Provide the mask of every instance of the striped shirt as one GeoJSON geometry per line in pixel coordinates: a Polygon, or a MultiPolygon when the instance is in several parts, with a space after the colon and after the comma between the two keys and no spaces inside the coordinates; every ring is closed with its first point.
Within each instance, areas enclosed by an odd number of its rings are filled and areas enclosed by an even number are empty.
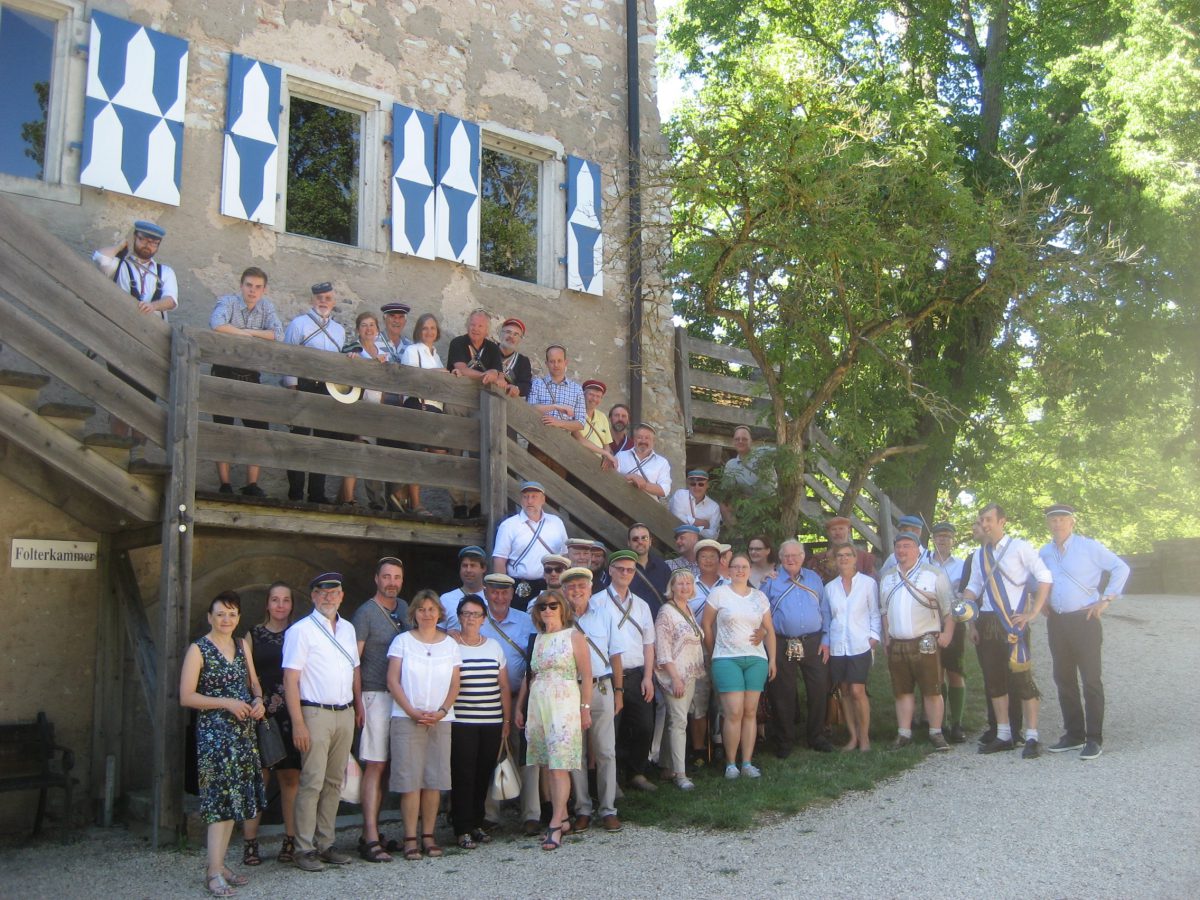
{"type": "Polygon", "coordinates": [[[500,725],[504,722],[499,675],[501,668],[506,665],[504,653],[498,642],[487,637],[479,647],[473,647],[463,644],[459,647],[462,659],[459,690],[454,706],[455,720],[457,724],[490,725],[500,725]]]}

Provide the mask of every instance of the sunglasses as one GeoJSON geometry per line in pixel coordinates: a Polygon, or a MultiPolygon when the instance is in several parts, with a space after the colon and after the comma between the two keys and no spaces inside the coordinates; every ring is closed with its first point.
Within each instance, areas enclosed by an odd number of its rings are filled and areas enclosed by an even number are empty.
{"type": "Polygon", "coordinates": [[[561,566],[544,566],[544,572],[549,573],[562,573],[565,571],[565,567],[561,566]]]}
{"type": "Polygon", "coordinates": [[[549,611],[558,611],[561,605],[557,602],[548,602],[550,603],[539,604],[537,608],[542,612],[549,611]]]}

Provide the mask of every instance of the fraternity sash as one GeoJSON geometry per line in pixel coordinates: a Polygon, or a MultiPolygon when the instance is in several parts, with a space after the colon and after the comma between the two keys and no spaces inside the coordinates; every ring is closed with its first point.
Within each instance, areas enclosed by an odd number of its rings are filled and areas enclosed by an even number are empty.
{"type": "Polygon", "coordinates": [[[522,561],[528,554],[535,544],[540,543],[546,549],[549,554],[553,553],[550,547],[541,539],[540,534],[545,524],[546,520],[544,514],[536,528],[526,518],[525,523],[533,533],[533,536],[526,547],[516,559],[509,562],[509,566],[514,572],[522,561]]]}
{"type": "Polygon", "coordinates": [[[492,615],[489,610],[486,615],[488,623],[492,626],[496,633],[514,649],[520,654],[524,655],[524,651],[504,632],[499,623],[492,615]]]}
{"type": "Polygon", "coordinates": [[[311,310],[306,314],[317,326],[317,330],[310,332],[301,342],[298,346],[304,347],[317,336],[318,332],[324,334],[332,343],[336,343],[327,329],[328,323],[323,321],[311,310]]]}
{"type": "Polygon", "coordinates": [[[769,600],[769,604],[773,618],[783,601],[797,588],[799,588],[809,593],[819,604],[820,596],[817,592],[800,581],[794,579],[789,576],[789,587],[775,600],[769,600]]]}
{"type": "Polygon", "coordinates": [[[611,586],[606,589],[612,603],[622,612],[622,617],[619,622],[617,628],[619,632],[626,622],[630,622],[638,631],[641,637],[645,636],[644,630],[639,623],[631,619],[633,607],[631,596],[628,608],[622,608],[615,592],[611,586]]]}
{"type": "Polygon", "coordinates": [[[639,577],[646,586],[650,588],[661,605],[666,603],[667,601],[654,585],[650,582],[643,570],[639,567],[636,572],[636,577],[639,577]]]}
{"type": "MultiPolygon", "coordinates": [[[[998,559],[995,555],[993,545],[984,545],[981,549],[981,556],[984,575],[984,589],[1007,635],[1007,640],[1010,645],[1009,669],[1014,672],[1027,671],[1032,668],[1031,656],[1028,645],[1028,635],[1027,628],[1017,626],[1012,619],[1016,615],[1010,602],[1005,583],[1005,576],[998,566],[1000,560],[1012,544],[1011,540],[998,559]]],[[[1027,593],[1023,586],[1021,596],[1018,602],[1018,608],[1022,605],[1027,593]]]]}

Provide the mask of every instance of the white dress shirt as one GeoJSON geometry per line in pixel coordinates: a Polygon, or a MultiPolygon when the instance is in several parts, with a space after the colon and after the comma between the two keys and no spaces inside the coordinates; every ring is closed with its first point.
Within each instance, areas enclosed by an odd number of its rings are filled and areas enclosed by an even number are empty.
{"type": "Polygon", "coordinates": [[[543,510],[541,520],[544,524],[536,537],[538,525],[522,509],[516,514],[507,518],[498,526],[495,544],[492,555],[507,561],[506,573],[515,579],[532,581],[541,579],[545,576],[541,561],[543,556],[551,554],[565,555],[567,538],[566,530],[561,518],[543,510]]]}
{"type": "Polygon", "coordinates": [[[618,631],[623,643],[622,662],[625,669],[635,668],[644,666],[645,658],[645,646],[654,644],[656,638],[653,619],[647,602],[630,591],[623,600],[611,585],[603,591],[593,596],[588,605],[605,603],[601,598],[606,598],[614,618],[618,625],[618,631]]]}
{"type": "Polygon", "coordinates": [[[350,620],[337,615],[333,628],[325,617],[316,611],[288,627],[284,635],[282,668],[300,671],[300,700],[329,705],[344,705],[352,702],[354,673],[360,662],[355,628],[350,620]]]}
{"type": "Polygon", "coordinates": [[[702,538],[717,539],[722,522],[720,507],[718,503],[707,495],[697,502],[686,487],[672,493],[668,506],[669,512],[686,524],[696,524],[697,518],[709,521],[707,526],[699,526],[702,538]]]}
{"type": "MultiPolygon", "coordinates": [[[[1020,612],[1023,607],[1023,596],[1031,578],[1040,583],[1053,584],[1053,576],[1035,549],[1026,541],[1005,535],[995,546],[997,577],[1002,579],[1013,613],[1020,612]]],[[[967,590],[980,600],[980,612],[996,612],[984,587],[985,575],[984,566],[985,546],[976,550],[967,590]]]]}
{"type": "Polygon", "coordinates": [[[928,633],[942,631],[942,618],[948,614],[953,600],[953,592],[944,571],[927,563],[917,562],[910,571],[902,573],[899,564],[884,570],[880,583],[880,602],[882,614],[886,616],[888,633],[891,638],[899,640],[911,640],[928,633]],[[912,590],[931,598],[928,602],[936,602],[936,608],[931,608],[917,599],[912,590]],[[912,587],[905,586],[905,578],[912,587]]]}
{"type": "Polygon", "coordinates": [[[670,466],[665,457],[652,452],[650,456],[644,459],[636,455],[636,449],[633,448],[616,453],[617,469],[621,475],[638,474],[648,481],[657,485],[663,490],[663,500],[671,495],[671,483],[670,466]]]}

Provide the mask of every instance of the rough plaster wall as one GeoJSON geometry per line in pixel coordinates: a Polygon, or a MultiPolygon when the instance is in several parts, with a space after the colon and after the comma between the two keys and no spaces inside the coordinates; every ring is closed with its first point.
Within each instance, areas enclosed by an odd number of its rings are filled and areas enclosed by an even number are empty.
{"type": "MultiPolygon", "coordinates": [[[[0,629],[0,721],[32,720],[43,710],[54,725],[57,742],[75,751],[76,764],[73,773],[85,787],[76,791],[76,799],[86,798],[89,779],[99,570],[11,569],[11,538],[96,541],[97,535],[4,476],[0,476],[0,531],[4,536],[0,573],[4,585],[3,600],[4,625],[0,629]]],[[[37,792],[0,793],[0,832],[29,829],[32,825],[37,792]]],[[[62,792],[51,792],[51,810],[61,809],[62,792]]]]}
{"type": "MultiPolygon", "coordinates": [[[[286,320],[308,308],[308,284],[331,279],[341,297],[336,318],[349,326],[358,312],[399,297],[414,305],[411,322],[424,310],[440,314],[446,339],[462,331],[466,314],[482,305],[500,318],[516,314],[530,327],[524,348],[536,362],[549,342],[567,344],[574,378],[601,377],[610,387],[607,404],[628,401],[628,303],[623,255],[626,227],[622,198],[627,170],[624,4],[618,0],[518,0],[432,4],[350,0],[179,3],[145,0],[105,7],[109,11],[190,40],[182,204],[178,209],[84,188],[81,206],[14,198],[81,253],[114,241],[135,217],[153,217],[168,230],[161,257],[177,269],[182,304],[171,320],[204,328],[216,296],[235,290],[238,273],[247,265],[261,265],[271,276],[270,294],[286,320]],[[570,152],[602,163],[606,201],[606,294],[598,297],[491,276],[442,260],[428,261],[301,238],[219,215],[219,190],[229,53],[234,51],[275,63],[326,73],[431,112],[440,111],[556,139],[570,152]]],[[[669,310],[648,304],[644,334],[645,417],[660,427],[660,447],[683,472],[683,431],[674,389],[669,310]]],[[[652,2],[644,0],[640,33],[643,145],[649,153],[662,141],[655,101],[655,27],[652,2]]],[[[386,215],[389,149],[375,184],[380,215],[374,222],[377,246],[388,247],[388,230],[377,221],[386,215]]],[[[201,488],[214,476],[204,468],[201,488]]],[[[555,284],[565,283],[559,266],[555,284]]]]}

